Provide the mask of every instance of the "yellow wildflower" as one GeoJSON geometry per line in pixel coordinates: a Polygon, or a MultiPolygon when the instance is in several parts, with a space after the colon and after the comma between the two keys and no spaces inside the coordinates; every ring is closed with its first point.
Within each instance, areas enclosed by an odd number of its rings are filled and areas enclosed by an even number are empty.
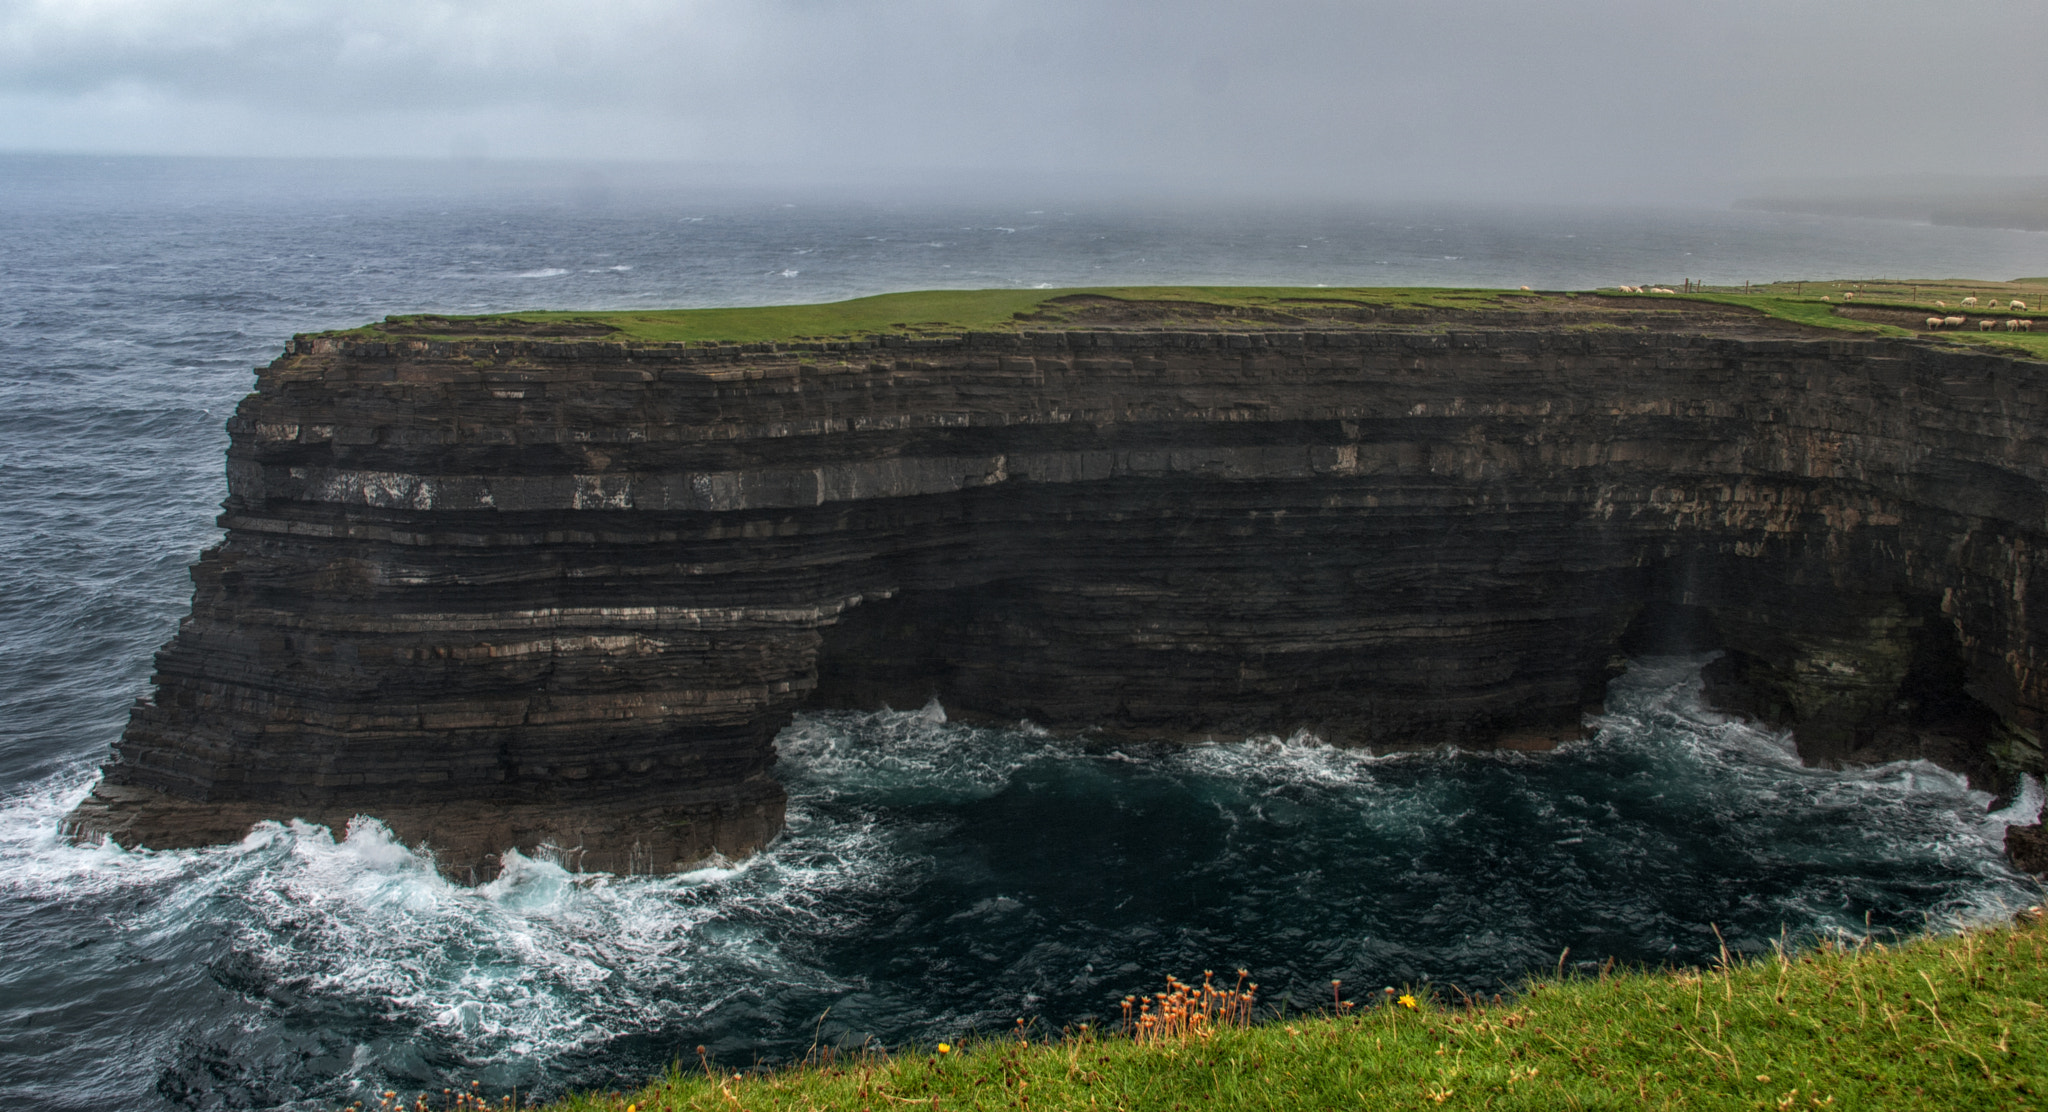
{"type": "Polygon", "coordinates": [[[938,1053],[943,1054],[949,1054],[952,1049],[949,1044],[942,1042],[936,1045],[938,1053]]]}
{"type": "Polygon", "coordinates": [[[1415,997],[1409,994],[1404,994],[1399,997],[1397,1002],[1401,1005],[1412,1010],[1418,1008],[1418,1003],[1415,997]]]}

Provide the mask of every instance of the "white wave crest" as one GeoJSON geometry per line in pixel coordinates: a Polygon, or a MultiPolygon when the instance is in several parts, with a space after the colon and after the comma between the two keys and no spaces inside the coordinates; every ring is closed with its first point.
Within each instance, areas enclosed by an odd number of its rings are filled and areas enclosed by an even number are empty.
{"type": "Polygon", "coordinates": [[[1066,758],[1079,752],[1073,743],[1054,739],[1037,729],[996,730],[949,724],[944,708],[934,699],[916,711],[822,712],[803,715],[778,737],[777,746],[786,779],[797,792],[903,801],[915,799],[955,801],[988,797],[1003,789],[1017,771],[1033,760],[1066,758]]]}
{"type": "Polygon", "coordinates": [[[2041,821],[2044,807],[2044,791],[2041,779],[2031,774],[2021,776],[2019,789],[2007,807],[1988,813],[1985,817],[1986,832],[2002,845],[2006,826],[2032,825],[2041,821]]]}
{"type": "Polygon", "coordinates": [[[1308,730],[1300,730],[1286,738],[1270,735],[1231,742],[1205,743],[1170,752],[1166,762],[1176,770],[1190,775],[1218,777],[1237,782],[1279,782],[1330,787],[1342,786],[1361,787],[1374,783],[1373,768],[1410,754],[1375,755],[1368,749],[1334,747],[1308,730]]]}

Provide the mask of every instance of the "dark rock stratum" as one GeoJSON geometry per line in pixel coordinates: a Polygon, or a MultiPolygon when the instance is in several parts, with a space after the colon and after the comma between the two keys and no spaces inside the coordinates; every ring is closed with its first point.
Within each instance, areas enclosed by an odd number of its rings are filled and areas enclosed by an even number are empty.
{"type": "Polygon", "coordinates": [[[772,738],[801,706],[916,706],[935,694],[952,713],[1163,739],[1311,730],[1338,745],[1529,745],[1574,733],[1626,652],[1720,648],[1708,680],[1720,704],[1789,726],[1810,763],[1931,755],[1992,788],[2038,767],[2048,682],[2036,667],[2048,526],[2045,365],[1909,340],[1857,339],[1685,302],[1628,311],[1584,298],[1573,315],[1501,313],[1241,331],[1159,331],[1127,318],[1097,330],[739,346],[296,338],[232,418],[223,540],[194,566],[195,600],[73,832],[162,848],[234,840],[258,819],[379,817],[457,876],[488,874],[502,849],[554,844],[582,869],[661,871],[761,847],[782,825],[772,738]]]}

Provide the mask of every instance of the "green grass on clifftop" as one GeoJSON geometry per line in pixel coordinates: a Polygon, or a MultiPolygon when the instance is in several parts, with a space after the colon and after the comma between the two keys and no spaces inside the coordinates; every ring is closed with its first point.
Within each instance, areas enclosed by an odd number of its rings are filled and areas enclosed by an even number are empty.
{"type": "Polygon", "coordinates": [[[2006,352],[2048,359],[2048,284],[1953,281],[1885,281],[1784,282],[1756,287],[1712,287],[1674,294],[1622,293],[1612,289],[1577,292],[1431,288],[1221,287],[1132,287],[915,291],[820,304],[660,310],[573,311],[539,310],[477,316],[408,315],[390,317],[337,335],[366,339],[583,339],[633,343],[798,343],[897,334],[941,336],[975,332],[1117,328],[1165,328],[1247,330],[1329,327],[1457,327],[1466,312],[1510,313],[1520,325],[1541,327],[1550,313],[1565,327],[1586,326],[1590,317],[1640,308],[1682,314],[1688,306],[1731,306],[1794,325],[1867,335],[1918,336],[1936,342],[1991,346],[2006,352]],[[2031,310],[1998,309],[1997,316],[2042,312],[2042,328],[2036,333],[1977,332],[1964,331],[1925,332],[1926,317],[1959,311],[1959,300],[1970,295],[2002,305],[2021,299],[2031,310]]]}
{"type": "Polygon", "coordinates": [[[749,342],[851,338],[888,333],[939,333],[1067,328],[1071,315],[1054,301],[1079,298],[1123,301],[1157,314],[1162,324],[1199,320],[1199,326],[1274,326],[1273,316],[1304,305],[1332,304],[1387,308],[1454,310],[1500,306],[1511,291],[1409,288],[1355,289],[1264,287],[1107,287],[1055,289],[934,290],[887,294],[824,304],[661,310],[581,311],[535,311],[463,317],[416,315],[389,318],[345,334],[374,337],[446,339],[528,335],[577,336],[639,342],[749,342]]]}
{"type": "Polygon", "coordinates": [[[1888,946],[1828,947],[1710,969],[1618,974],[1533,985],[1512,1000],[1477,1004],[1424,996],[1414,1009],[1389,1001],[1335,1015],[1281,1017],[1247,1028],[1211,1029],[1207,1035],[1145,1045],[1111,1032],[986,1038],[946,1055],[929,1048],[833,1057],[777,1072],[735,1074],[734,1063],[694,1063],[634,1094],[587,1094],[551,1106],[558,1112],[697,1110],[704,1112],[851,1109],[1121,1109],[1130,1112],[1367,1109],[1787,1109],[1956,1110],[2048,1107],[2048,930],[2037,916],[2018,924],[1888,946]]]}
{"type": "Polygon", "coordinates": [[[1817,327],[1899,336],[1916,336],[1941,342],[1984,347],[2002,354],[2048,359],[2048,278],[2021,278],[2003,282],[1969,279],[1906,279],[1791,281],[1748,287],[1710,287],[1678,297],[1749,306],[1775,318],[1817,327]],[[1976,323],[1985,319],[2039,318],[2034,332],[1979,331],[1976,323]],[[1965,330],[1926,332],[1921,326],[1928,316],[1964,315],[1970,323],[1965,330]],[[2028,308],[2012,309],[2012,301],[2020,301],[2028,308]],[[1965,298],[1974,298],[1978,305],[1964,306],[1965,298]]]}

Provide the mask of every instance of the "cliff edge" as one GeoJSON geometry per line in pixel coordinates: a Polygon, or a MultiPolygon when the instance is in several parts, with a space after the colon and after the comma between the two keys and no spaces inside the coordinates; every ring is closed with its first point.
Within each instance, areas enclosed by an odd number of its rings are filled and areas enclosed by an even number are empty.
{"type": "Polygon", "coordinates": [[[989,331],[723,344],[512,334],[433,338],[447,323],[294,339],[232,418],[223,540],[194,566],[195,599],[73,832],[159,848],[233,840],[259,819],[377,817],[459,877],[488,875],[503,849],[554,846],[581,869],[658,872],[761,847],[782,825],[772,739],[800,706],[917,705],[936,695],[951,712],[1160,739],[1310,730],[1341,745],[1542,745],[1574,734],[1625,651],[1721,649],[1709,679],[1721,704],[1789,726],[1813,763],[1933,755],[1990,787],[2040,763],[2039,732],[2048,702],[2032,615],[2048,528],[2047,364],[1905,338],[1854,338],[1707,302],[1532,295],[1452,309],[1308,298],[1263,311],[1076,294],[989,331]]]}

